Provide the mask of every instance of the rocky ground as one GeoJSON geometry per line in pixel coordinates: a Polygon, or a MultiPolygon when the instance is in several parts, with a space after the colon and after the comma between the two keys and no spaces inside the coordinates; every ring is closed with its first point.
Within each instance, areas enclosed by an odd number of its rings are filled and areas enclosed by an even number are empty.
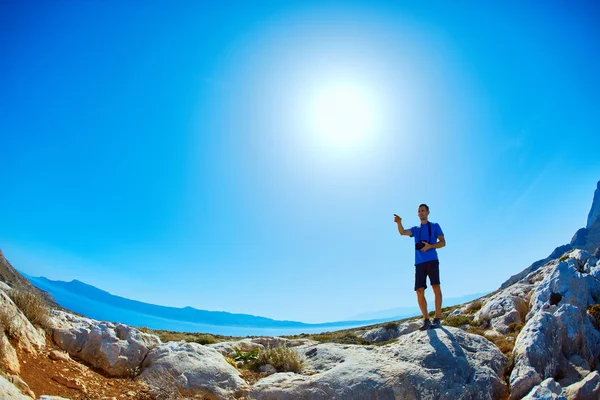
{"type": "Polygon", "coordinates": [[[70,399],[270,399],[448,399],[517,399],[600,400],[600,262],[585,250],[576,249],[547,262],[503,289],[465,305],[444,310],[443,327],[419,332],[417,321],[406,320],[346,331],[286,338],[268,337],[239,339],[204,345],[185,341],[162,341],[157,335],[121,324],[93,320],[61,310],[53,310],[45,330],[33,325],[8,294],[12,289],[0,282],[0,399],[50,399],[54,396],[70,399]],[[275,348],[283,351],[254,369],[246,368],[254,362],[253,355],[267,353],[275,348]],[[292,355],[300,361],[296,364],[288,362],[292,355]]]}
{"type": "Polygon", "coordinates": [[[50,335],[32,325],[6,294],[7,286],[0,287],[3,311],[11,321],[0,338],[4,381],[0,377],[0,397],[13,398],[48,398],[40,395],[51,395],[71,399],[320,399],[582,399],[600,399],[600,266],[597,259],[585,251],[575,250],[547,263],[506,288],[462,306],[444,310],[443,327],[419,332],[417,321],[406,320],[342,332],[291,338],[248,338],[205,345],[183,341],[162,342],[158,336],[125,325],[93,320],[59,310],[52,311],[50,335]],[[292,372],[266,365],[255,371],[244,368],[244,361],[232,361],[236,356],[278,348],[291,350],[302,362],[302,367],[292,372]]]}

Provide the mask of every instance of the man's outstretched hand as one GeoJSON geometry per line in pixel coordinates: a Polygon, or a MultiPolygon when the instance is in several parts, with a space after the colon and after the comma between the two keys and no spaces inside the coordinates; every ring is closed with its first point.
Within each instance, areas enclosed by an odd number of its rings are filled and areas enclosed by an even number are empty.
{"type": "Polygon", "coordinates": [[[394,215],[394,222],[396,223],[400,223],[402,222],[402,218],[395,214],[394,215]]]}

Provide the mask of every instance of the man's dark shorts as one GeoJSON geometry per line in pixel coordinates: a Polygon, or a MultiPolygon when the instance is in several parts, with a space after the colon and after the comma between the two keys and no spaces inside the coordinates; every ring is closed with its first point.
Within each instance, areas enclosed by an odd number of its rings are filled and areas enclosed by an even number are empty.
{"type": "Polygon", "coordinates": [[[420,288],[427,288],[426,278],[429,277],[431,285],[440,285],[439,270],[439,260],[433,260],[429,261],[415,265],[415,291],[420,288]]]}

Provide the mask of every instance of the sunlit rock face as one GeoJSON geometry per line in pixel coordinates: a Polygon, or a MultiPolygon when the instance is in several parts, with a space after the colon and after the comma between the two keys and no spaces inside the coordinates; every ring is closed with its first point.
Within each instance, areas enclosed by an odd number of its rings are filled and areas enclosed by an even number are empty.
{"type": "Polygon", "coordinates": [[[161,340],[156,336],[144,333],[134,328],[121,324],[115,324],[103,321],[97,321],[60,311],[55,311],[53,316],[55,327],[53,331],[53,338],[58,345],[72,356],[81,359],[102,370],[112,376],[130,377],[136,374],[142,362],[151,349],[159,345],[161,340]]]}
{"type": "Polygon", "coordinates": [[[510,377],[511,399],[519,399],[531,392],[542,393],[548,389],[540,386],[550,378],[558,379],[553,391],[560,389],[559,395],[566,395],[566,388],[583,380],[597,367],[600,360],[600,331],[598,331],[598,321],[588,313],[588,307],[600,302],[600,269],[597,259],[584,250],[574,250],[562,261],[556,260],[523,279],[534,285],[529,303],[530,310],[526,318],[526,323],[516,340],[513,352],[515,366],[510,377]]]}
{"type": "Polygon", "coordinates": [[[396,342],[383,346],[344,345],[331,343],[299,346],[296,350],[305,355],[308,374],[277,373],[259,381],[251,389],[251,398],[262,399],[291,399],[295,398],[326,399],[336,398],[351,399],[375,398],[380,399],[415,399],[424,398],[453,399],[499,399],[508,392],[501,376],[508,361],[495,345],[479,335],[471,335],[457,328],[443,327],[423,332],[419,331],[401,336],[396,342]]]}

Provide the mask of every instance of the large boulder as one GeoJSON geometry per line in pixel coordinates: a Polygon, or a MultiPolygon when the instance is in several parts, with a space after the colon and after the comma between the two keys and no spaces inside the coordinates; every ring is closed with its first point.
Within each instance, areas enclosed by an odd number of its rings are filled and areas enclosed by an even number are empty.
{"type": "Polygon", "coordinates": [[[230,365],[217,350],[196,343],[176,342],[170,342],[152,349],[149,353],[143,363],[140,378],[152,386],[179,392],[189,392],[195,395],[202,394],[211,399],[229,399],[235,396],[242,396],[247,390],[247,385],[236,368],[230,365]]]}
{"type": "Polygon", "coordinates": [[[142,362],[152,348],[158,346],[161,342],[157,336],[144,333],[134,328],[121,324],[115,324],[107,322],[101,322],[60,311],[54,311],[53,318],[55,325],[53,336],[56,344],[71,355],[87,362],[112,376],[131,377],[137,373],[142,362]]]}
{"type": "Polygon", "coordinates": [[[506,395],[506,387],[501,377],[507,364],[507,358],[490,342],[481,336],[469,334],[457,328],[444,327],[427,331],[418,331],[403,336],[397,341],[385,346],[365,346],[328,343],[300,346],[296,349],[306,357],[305,374],[285,373],[276,373],[257,382],[251,389],[250,397],[254,399],[349,399],[417,399],[421,398],[452,399],[498,399],[506,395]]]}

